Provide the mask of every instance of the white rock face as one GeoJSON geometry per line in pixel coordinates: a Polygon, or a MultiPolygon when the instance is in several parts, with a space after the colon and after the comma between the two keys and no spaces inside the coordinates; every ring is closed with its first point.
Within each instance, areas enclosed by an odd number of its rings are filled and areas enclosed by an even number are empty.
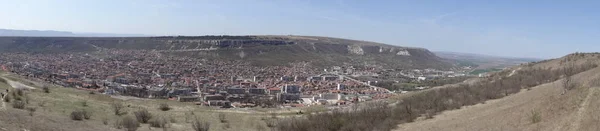
{"type": "Polygon", "coordinates": [[[380,47],[379,52],[382,53],[383,51],[383,47],[380,47]]]}
{"type": "Polygon", "coordinates": [[[400,50],[400,51],[396,53],[396,55],[409,56],[410,56],[410,53],[406,50],[400,50]]]}
{"type": "Polygon", "coordinates": [[[348,50],[351,54],[364,55],[364,52],[361,46],[355,45],[346,46],[348,47],[348,50]]]}

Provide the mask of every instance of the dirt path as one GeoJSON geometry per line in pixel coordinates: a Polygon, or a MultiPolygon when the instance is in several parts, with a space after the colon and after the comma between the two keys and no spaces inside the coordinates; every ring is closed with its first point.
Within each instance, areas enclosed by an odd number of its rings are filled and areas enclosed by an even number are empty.
{"type": "Polygon", "coordinates": [[[571,127],[572,125],[571,131],[578,131],[582,122],[582,120],[585,116],[586,108],[589,107],[591,97],[593,96],[594,92],[595,91],[597,87],[591,87],[588,92],[587,96],[586,97],[579,107],[577,111],[577,115],[573,118],[575,119],[572,124],[571,127]]]}
{"type": "Polygon", "coordinates": [[[4,78],[8,83],[10,85],[14,88],[17,89],[35,89],[35,88],[28,85],[26,85],[22,83],[14,81],[13,81],[9,79],[4,78]]]}

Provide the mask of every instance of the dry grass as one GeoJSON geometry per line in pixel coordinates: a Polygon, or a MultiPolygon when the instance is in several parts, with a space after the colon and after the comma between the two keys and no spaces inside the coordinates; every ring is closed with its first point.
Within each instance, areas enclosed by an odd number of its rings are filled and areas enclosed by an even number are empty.
{"type": "Polygon", "coordinates": [[[600,129],[597,124],[600,120],[596,114],[600,113],[600,102],[596,102],[600,99],[600,91],[594,91],[593,88],[597,88],[598,84],[593,84],[600,76],[600,68],[596,68],[573,76],[573,80],[580,84],[579,86],[563,95],[561,95],[564,89],[562,80],[558,80],[554,82],[537,86],[528,91],[524,91],[501,99],[492,100],[482,104],[464,107],[459,110],[446,111],[432,119],[415,121],[416,122],[399,125],[397,130],[401,131],[418,130],[424,131],[447,130],[565,130],[563,131],[587,130],[592,131],[600,129]],[[590,101],[589,105],[584,102],[590,101]],[[592,93],[591,97],[587,96],[592,93]],[[576,114],[584,114],[579,116],[576,114]]]}
{"type": "MultiPolygon", "coordinates": [[[[46,93],[41,89],[26,92],[30,98],[30,103],[25,107],[33,107],[37,109],[34,116],[36,122],[42,123],[38,127],[51,127],[47,130],[71,130],[75,129],[83,131],[92,130],[117,130],[112,124],[117,120],[122,120],[121,116],[115,115],[110,104],[116,102],[123,104],[123,112],[129,112],[125,115],[133,116],[133,112],[141,108],[149,109],[147,111],[155,116],[163,116],[170,122],[169,131],[185,131],[192,130],[192,122],[195,117],[200,118],[214,127],[224,127],[226,123],[221,123],[218,114],[223,113],[229,116],[235,116],[235,119],[228,119],[228,123],[232,126],[226,130],[256,130],[258,125],[266,128],[266,125],[249,123],[248,121],[260,121],[260,117],[269,116],[265,113],[254,114],[208,108],[187,103],[158,99],[139,99],[123,100],[112,98],[109,96],[101,94],[91,94],[87,91],[51,86],[49,86],[51,93],[46,93]],[[91,119],[82,121],[73,121],[70,117],[71,111],[79,110],[84,109],[90,112],[91,119]],[[168,104],[171,109],[165,112],[160,110],[159,107],[162,103],[168,104]],[[82,106],[85,100],[86,106],[82,106]]],[[[31,129],[35,129],[36,127],[27,127],[25,123],[31,121],[27,110],[20,110],[21,113],[14,114],[10,112],[0,111],[0,127],[4,127],[9,130],[31,129]],[[14,115],[24,115],[17,117],[20,120],[8,119],[14,115]]],[[[142,124],[138,131],[146,131],[151,129],[149,124],[142,124]]],[[[10,85],[0,82],[0,89],[9,89],[10,85]]],[[[217,130],[215,131],[224,130],[221,128],[214,128],[210,131],[217,130]]],[[[18,79],[14,75],[12,79],[18,79]]],[[[6,106],[11,106],[9,102],[6,106]]],[[[11,111],[16,111],[9,107],[11,111]]]]}

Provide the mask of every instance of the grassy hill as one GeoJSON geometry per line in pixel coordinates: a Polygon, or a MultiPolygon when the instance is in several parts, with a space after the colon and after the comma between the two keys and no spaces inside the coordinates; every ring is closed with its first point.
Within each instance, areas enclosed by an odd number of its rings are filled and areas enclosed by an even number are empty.
{"type": "MultiPolygon", "coordinates": [[[[600,68],[594,68],[571,76],[575,84],[575,88],[565,92],[563,88],[566,78],[548,82],[503,98],[484,102],[486,103],[469,106],[456,110],[447,111],[434,116],[432,119],[425,119],[410,123],[399,125],[398,131],[420,130],[424,131],[447,130],[527,130],[535,131],[546,130],[579,131],[595,131],[600,130],[600,125],[596,124],[600,121],[600,92],[597,88],[600,88],[600,68]]],[[[509,72],[529,69],[534,68],[542,68],[554,70],[559,70],[566,67],[583,65],[589,63],[600,64],[600,54],[596,54],[576,53],[557,59],[550,60],[514,67],[506,71],[503,75],[510,74],[509,72]]]]}
{"type": "Polygon", "coordinates": [[[435,68],[442,69],[454,67],[426,49],[418,48],[401,47],[372,42],[334,38],[309,36],[199,36],[195,37],[179,36],[174,37],[115,37],[111,38],[101,37],[0,37],[0,52],[22,52],[45,53],[84,52],[92,52],[104,49],[143,50],[155,51],[177,55],[184,55],[211,59],[234,60],[241,60],[248,61],[257,65],[284,65],[290,62],[310,61],[318,65],[324,66],[341,65],[345,63],[366,65],[367,64],[377,65],[390,68],[435,68]]]}
{"type": "Polygon", "coordinates": [[[509,68],[492,74],[488,77],[468,81],[464,83],[404,94],[399,96],[395,102],[393,98],[386,102],[324,114],[314,115],[305,119],[288,119],[279,123],[278,128],[291,131],[314,130],[348,130],[352,129],[365,130],[404,130],[408,131],[417,130],[548,130],[556,129],[561,130],[596,130],[600,129],[595,123],[599,121],[596,101],[598,94],[595,90],[600,86],[600,78],[598,64],[600,64],[600,54],[575,53],[562,58],[526,64],[509,68]]]}

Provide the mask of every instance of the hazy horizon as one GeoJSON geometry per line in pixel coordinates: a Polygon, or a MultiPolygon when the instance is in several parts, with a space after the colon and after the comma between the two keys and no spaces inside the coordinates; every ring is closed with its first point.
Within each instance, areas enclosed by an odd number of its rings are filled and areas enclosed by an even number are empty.
{"type": "Polygon", "coordinates": [[[178,1],[156,0],[129,0],[125,1],[109,0],[104,1],[72,0],[56,0],[36,1],[30,0],[10,1],[4,0],[0,6],[0,17],[6,20],[0,21],[0,28],[19,30],[47,30],[115,34],[136,34],[166,36],[187,35],[191,36],[212,35],[301,35],[334,37],[377,42],[400,46],[420,47],[435,51],[458,52],[522,58],[556,58],[575,52],[595,52],[600,49],[595,38],[600,36],[600,16],[594,15],[600,2],[591,1],[585,2],[504,1],[488,2],[467,0],[458,2],[432,1],[369,1],[347,0],[318,1],[310,0],[286,1],[240,0],[204,1],[182,0],[178,1]]]}

